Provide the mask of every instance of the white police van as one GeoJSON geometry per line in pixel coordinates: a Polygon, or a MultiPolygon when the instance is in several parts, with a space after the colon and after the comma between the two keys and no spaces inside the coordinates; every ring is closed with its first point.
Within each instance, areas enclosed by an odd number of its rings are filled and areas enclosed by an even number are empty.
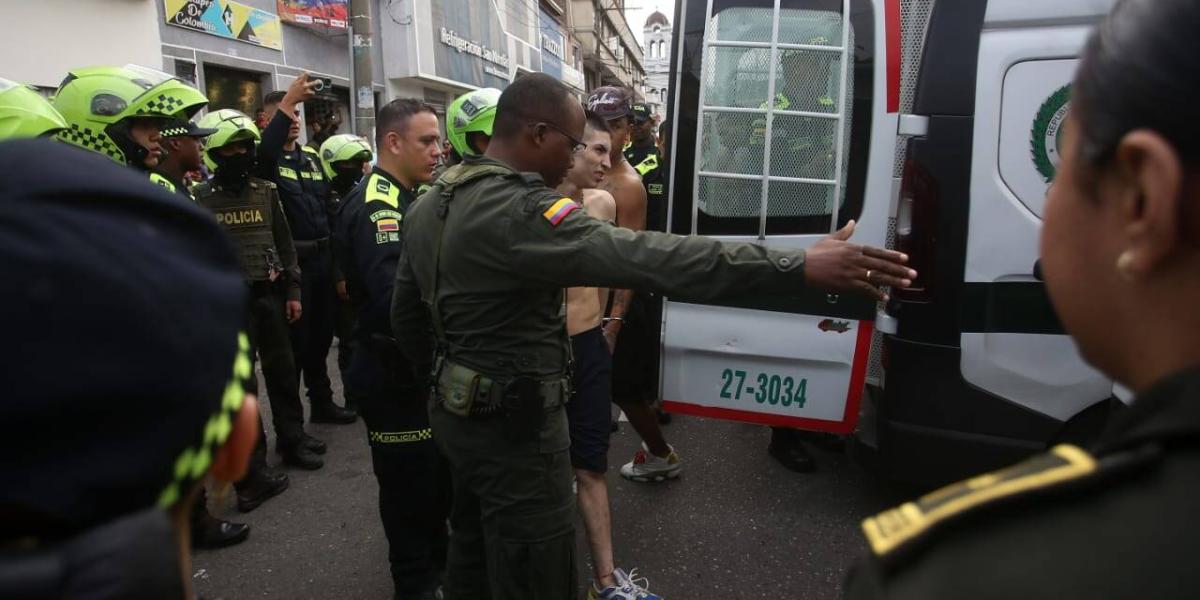
{"type": "Polygon", "coordinates": [[[903,249],[920,275],[912,289],[896,292],[886,308],[860,298],[812,293],[794,297],[746,296],[715,305],[667,301],[663,310],[662,396],[666,411],[844,434],[855,432],[892,477],[933,484],[1012,462],[1068,435],[1093,429],[1115,404],[1113,383],[1083,363],[1057,319],[1035,274],[1043,199],[1057,162],[1058,138],[1069,101],[1069,84],[1086,36],[1115,0],[679,0],[672,62],[669,230],[782,247],[805,247],[856,219],[855,242],[903,249]]]}

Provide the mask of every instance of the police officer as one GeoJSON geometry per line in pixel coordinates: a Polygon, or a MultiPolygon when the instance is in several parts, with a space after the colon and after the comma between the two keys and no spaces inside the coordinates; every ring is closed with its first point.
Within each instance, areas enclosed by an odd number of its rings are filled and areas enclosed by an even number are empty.
{"type": "Polygon", "coordinates": [[[191,121],[177,121],[168,125],[160,131],[163,156],[156,167],[151,172],[150,177],[151,181],[185,198],[189,201],[194,202],[188,177],[189,173],[200,171],[203,166],[203,139],[217,132],[215,129],[202,128],[191,121]]]}
{"type": "Polygon", "coordinates": [[[431,181],[441,150],[437,117],[432,107],[415,100],[399,99],[384,106],[377,115],[376,140],[380,158],[369,176],[348,195],[340,208],[336,234],[337,252],[357,316],[356,349],[349,374],[352,387],[364,393],[360,409],[366,424],[375,475],[379,485],[380,514],[389,544],[389,561],[398,599],[432,599],[446,558],[446,517],[450,482],[432,438],[423,389],[414,377],[410,364],[402,357],[388,318],[397,265],[402,249],[400,230],[415,199],[411,190],[417,183],[431,181]]]}
{"type": "MultiPolygon", "coordinates": [[[[828,87],[836,62],[833,54],[828,52],[792,50],[781,52],[778,89],[774,102],[774,110],[784,110],[835,113],[837,109],[835,100],[828,92],[828,87]]],[[[830,127],[837,121],[812,117],[775,117],[771,153],[790,156],[793,163],[792,170],[786,174],[795,177],[834,179],[835,128],[830,127]]],[[[767,453],[786,468],[797,473],[811,472],[816,467],[814,459],[806,446],[807,441],[830,444],[830,436],[783,427],[773,427],[767,453]]],[[[765,143],[766,117],[754,121],[752,144],[760,146],[765,143]]],[[[829,39],[822,37],[812,37],[807,42],[812,45],[828,45],[829,39]]],[[[764,103],[759,107],[765,110],[768,106],[764,103]]]]}
{"type": "Polygon", "coordinates": [[[502,91],[494,88],[482,88],[457,97],[448,107],[446,129],[451,146],[453,163],[457,164],[466,156],[477,156],[486,151],[491,138],[495,119],[496,107],[502,91]]]}
{"type": "Polygon", "coordinates": [[[646,229],[653,231],[666,231],[666,218],[665,167],[663,159],[659,151],[655,134],[653,116],[647,104],[635,101],[632,105],[631,116],[632,122],[630,143],[624,150],[624,156],[641,177],[646,190],[647,206],[646,229]]]}
{"type": "Polygon", "coordinates": [[[63,118],[48,101],[31,88],[0,77],[0,140],[5,140],[53,136],[68,126],[63,118]]]}
{"type": "MultiPolygon", "coordinates": [[[[328,137],[321,145],[319,151],[322,168],[331,188],[328,203],[331,223],[336,223],[336,214],[343,200],[364,176],[368,165],[374,159],[371,147],[365,139],[352,134],[339,134],[328,137]]],[[[345,279],[340,267],[340,260],[336,256],[337,248],[335,243],[334,279],[338,298],[335,325],[335,333],[338,339],[338,366],[342,376],[343,392],[346,407],[356,410],[360,393],[349,384],[347,373],[351,363],[354,349],[354,310],[349,298],[345,279]]]]}
{"type": "Polygon", "coordinates": [[[454,479],[451,546],[446,587],[447,599],[573,598],[577,594],[574,524],[575,518],[567,424],[563,405],[568,396],[569,346],[562,312],[564,287],[590,285],[651,290],[690,300],[704,300],[732,293],[787,293],[809,288],[860,292],[883,298],[876,285],[907,286],[914,275],[900,254],[847,243],[853,224],[805,252],[616,228],[586,216],[577,204],[548,188],[561,182],[585,129],[583,108],[560,82],[541,73],[516,79],[501,95],[489,150],[447,171],[404,217],[404,249],[397,270],[392,317],[393,333],[421,378],[433,378],[435,391],[430,416],[434,438],[448,459],[454,479]]]}
{"type": "Polygon", "coordinates": [[[1086,448],[1063,443],[1019,465],[966,480],[865,521],[872,557],[856,567],[845,587],[847,599],[940,599],[1193,598],[1200,584],[1195,558],[1200,550],[1200,515],[1195,508],[1200,486],[1200,316],[1193,308],[1200,299],[1200,218],[1200,122],[1195,117],[1194,102],[1200,91],[1199,39],[1200,5],[1192,0],[1122,0],[1095,30],[1081,52],[1055,180],[1046,197],[1040,254],[1046,289],[1057,315],[1085,359],[1098,370],[1136,393],[1130,408],[1111,417],[1104,431],[1086,448]]]}
{"type": "Polygon", "coordinates": [[[33,600],[96,598],[156,598],[178,600],[193,599],[187,516],[206,477],[229,483],[242,476],[257,435],[255,399],[244,394],[241,381],[252,375],[241,330],[245,292],[235,254],[209,213],[169,195],[138,174],[99,156],[43,139],[0,142],[0,190],[0,278],[11,293],[0,294],[6,345],[0,377],[0,507],[0,597],[33,600]]]}
{"type": "MultiPolygon", "coordinates": [[[[434,180],[447,168],[461,162],[464,156],[480,155],[485,151],[490,141],[495,115],[495,106],[502,91],[494,88],[481,88],[457,97],[449,106],[446,113],[446,124],[447,138],[443,143],[442,166],[435,174],[434,180]]],[[[428,182],[417,186],[417,195],[423,194],[430,187],[428,182]]]]}
{"type": "MultiPolygon", "coordinates": [[[[250,290],[248,301],[250,343],[262,360],[276,436],[276,449],[286,464],[310,470],[323,467],[324,443],[306,434],[303,427],[303,413],[287,327],[288,322],[295,322],[302,312],[298,268],[289,230],[273,184],[250,175],[255,163],[255,144],[259,139],[258,131],[248,117],[233,109],[224,109],[206,114],[198,125],[217,130],[206,140],[205,163],[213,174],[212,181],[196,186],[194,193],[196,201],[213,212],[235,241],[250,290]]],[[[277,484],[249,482],[239,489],[239,509],[257,505],[254,492],[265,491],[281,492],[277,484]]],[[[256,466],[265,466],[265,439],[257,451],[256,466]]]]}
{"type": "Polygon", "coordinates": [[[301,73],[282,97],[269,97],[266,106],[270,124],[262,131],[258,175],[276,185],[293,237],[301,271],[304,313],[292,328],[292,345],[297,369],[304,379],[311,410],[310,422],[346,424],[356,421],[356,413],[335,404],[326,361],[333,337],[336,317],[336,296],[328,214],[329,185],[325,178],[317,151],[300,145],[299,104],[313,97],[315,88],[322,83],[301,73]]]}
{"type": "Polygon", "coordinates": [[[55,94],[53,104],[68,123],[68,128],[57,134],[60,140],[107,156],[117,162],[146,173],[149,178],[159,184],[168,183],[162,175],[153,172],[163,156],[160,129],[177,120],[189,120],[207,104],[207,98],[196,89],[166,73],[134,65],[120,67],[98,67],[77,69],[70,72],[55,94]]]}

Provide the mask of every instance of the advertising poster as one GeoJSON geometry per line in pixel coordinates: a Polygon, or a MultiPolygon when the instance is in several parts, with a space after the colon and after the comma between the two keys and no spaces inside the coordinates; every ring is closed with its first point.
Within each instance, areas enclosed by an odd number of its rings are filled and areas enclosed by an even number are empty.
{"type": "Polygon", "coordinates": [[[277,15],[230,0],[164,0],[165,18],[168,24],[278,50],[282,50],[282,34],[280,21],[277,15]]]}
{"type": "Polygon", "coordinates": [[[507,51],[508,41],[494,4],[490,2],[479,2],[475,0],[441,0],[432,3],[432,17],[431,22],[434,45],[434,62],[435,74],[439,77],[479,87],[491,87],[502,89],[509,84],[511,69],[511,59],[507,51]]]}
{"type": "Polygon", "coordinates": [[[277,0],[277,11],[282,21],[299,26],[333,29],[347,29],[349,9],[349,0],[277,0]]]}

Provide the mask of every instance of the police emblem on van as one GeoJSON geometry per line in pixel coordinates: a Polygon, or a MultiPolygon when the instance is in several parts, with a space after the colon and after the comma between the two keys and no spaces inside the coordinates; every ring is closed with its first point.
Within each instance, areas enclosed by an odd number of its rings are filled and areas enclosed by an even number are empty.
{"type": "Polygon", "coordinates": [[[1035,118],[1031,133],[1031,148],[1032,158],[1037,169],[1047,183],[1053,182],[1060,159],[1061,135],[1070,104],[1070,84],[1060,88],[1043,102],[1035,118]]]}
{"type": "Polygon", "coordinates": [[[851,328],[849,321],[842,321],[830,319],[825,319],[818,324],[819,329],[824,332],[828,332],[847,333],[851,328]]]}

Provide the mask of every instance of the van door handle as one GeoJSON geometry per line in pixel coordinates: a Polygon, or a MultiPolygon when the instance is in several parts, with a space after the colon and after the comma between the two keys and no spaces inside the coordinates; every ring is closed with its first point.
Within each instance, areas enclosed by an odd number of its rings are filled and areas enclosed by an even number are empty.
{"type": "Polygon", "coordinates": [[[1040,259],[1035,261],[1033,269],[1033,277],[1039,281],[1044,281],[1044,276],[1040,259]]]}

